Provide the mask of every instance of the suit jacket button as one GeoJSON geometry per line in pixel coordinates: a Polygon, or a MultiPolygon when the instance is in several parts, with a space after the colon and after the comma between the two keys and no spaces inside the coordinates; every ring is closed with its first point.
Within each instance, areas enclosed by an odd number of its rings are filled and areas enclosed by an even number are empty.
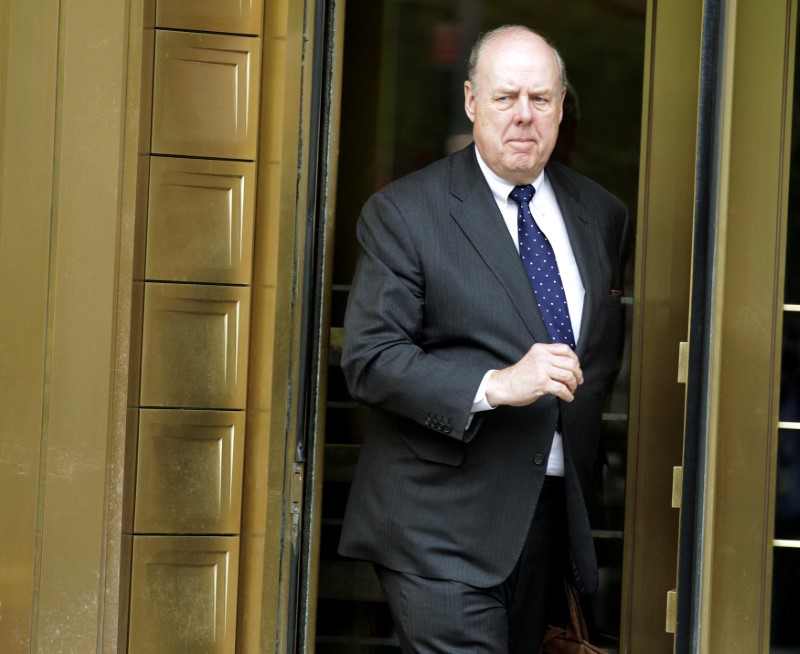
{"type": "Polygon", "coordinates": [[[540,466],[544,464],[545,460],[545,458],[543,454],[539,453],[535,455],[533,460],[535,465],[540,466]]]}

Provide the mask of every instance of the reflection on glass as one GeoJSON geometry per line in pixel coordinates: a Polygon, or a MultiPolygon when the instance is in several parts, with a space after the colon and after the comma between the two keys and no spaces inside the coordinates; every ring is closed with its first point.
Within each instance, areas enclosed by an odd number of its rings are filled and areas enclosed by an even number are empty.
{"type": "MultiPolygon", "coordinates": [[[[525,23],[548,34],[565,59],[571,88],[555,156],[606,187],[626,203],[633,217],[637,206],[646,0],[572,0],[567,7],[557,0],[348,0],[346,14],[333,284],[332,328],[340,328],[356,256],[355,223],[365,199],[383,185],[471,143],[471,125],[465,115],[463,87],[469,47],[481,32],[506,23],[525,23]]],[[[333,361],[329,381],[319,600],[316,650],[321,654],[340,652],[350,654],[400,651],[370,568],[337,558],[336,548],[347,489],[348,468],[356,458],[364,412],[348,403],[342,375],[333,361]]],[[[626,340],[619,373],[606,409],[602,451],[598,453],[598,492],[602,500],[592,518],[600,566],[601,588],[586,607],[587,618],[600,643],[614,653],[619,637],[622,549],[628,423],[630,306],[626,306],[626,340]]],[[[632,291],[632,269],[628,265],[626,291],[632,291]]]]}

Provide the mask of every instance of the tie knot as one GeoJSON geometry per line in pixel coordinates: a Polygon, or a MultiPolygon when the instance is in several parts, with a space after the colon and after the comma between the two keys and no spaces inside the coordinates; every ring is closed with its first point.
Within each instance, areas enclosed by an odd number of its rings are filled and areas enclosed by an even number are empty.
{"type": "Polygon", "coordinates": [[[509,196],[512,199],[519,204],[523,203],[529,203],[535,192],[534,186],[529,184],[527,185],[518,185],[513,188],[509,196]]]}

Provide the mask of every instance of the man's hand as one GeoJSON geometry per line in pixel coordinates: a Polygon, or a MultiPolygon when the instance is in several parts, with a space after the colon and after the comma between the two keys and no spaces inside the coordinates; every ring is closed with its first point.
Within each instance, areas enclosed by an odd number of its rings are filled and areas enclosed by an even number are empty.
{"type": "Polygon", "coordinates": [[[507,368],[494,372],[489,379],[486,389],[486,399],[493,408],[500,405],[523,406],[532,403],[546,394],[552,394],[570,403],[578,386],[583,383],[583,375],[578,358],[572,349],[564,344],[549,344],[537,343],[516,363],[507,368]]]}

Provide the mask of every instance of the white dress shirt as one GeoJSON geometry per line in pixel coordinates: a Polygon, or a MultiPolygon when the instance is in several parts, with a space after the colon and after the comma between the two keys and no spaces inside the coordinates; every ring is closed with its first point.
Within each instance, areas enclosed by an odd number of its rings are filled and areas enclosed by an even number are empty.
{"type": "MultiPolygon", "coordinates": [[[[553,247],[564,289],[576,344],[579,339],[585,290],[580,276],[561,212],[552,187],[546,175],[543,171],[533,183],[535,193],[529,205],[534,219],[553,247]]],[[[509,233],[518,251],[518,204],[508,197],[515,185],[500,178],[487,166],[475,147],[478,162],[504,220],[509,233]]],[[[546,475],[564,476],[563,444],[560,434],[556,431],[548,461],[546,475]]],[[[485,375],[476,393],[472,409],[473,413],[492,409],[485,397],[485,390],[489,377],[495,370],[489,370],[485,375]]]]}

